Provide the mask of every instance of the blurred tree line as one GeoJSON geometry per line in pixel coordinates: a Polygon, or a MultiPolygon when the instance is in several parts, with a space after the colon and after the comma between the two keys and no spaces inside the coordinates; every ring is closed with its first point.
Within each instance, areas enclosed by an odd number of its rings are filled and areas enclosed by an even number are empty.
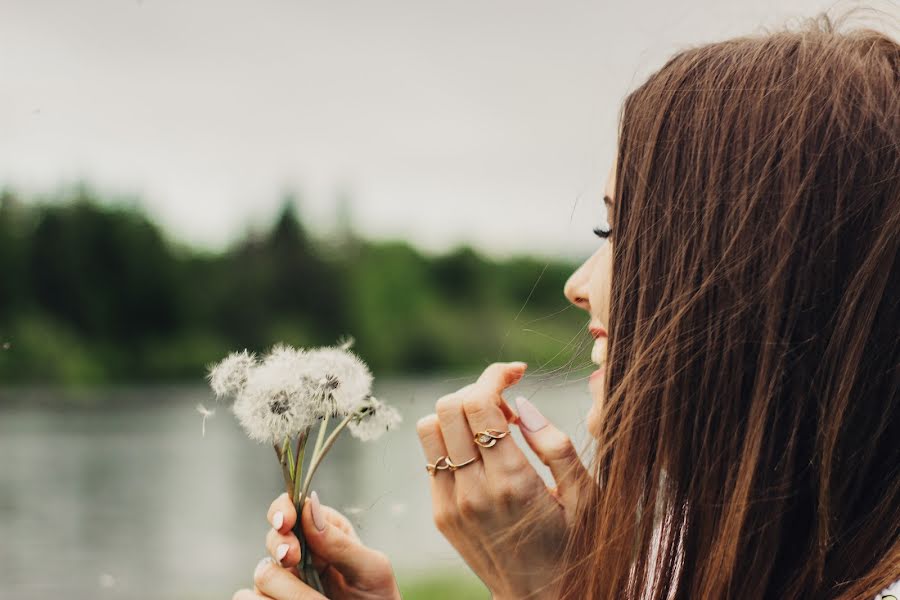
{"type": "Polygon", "coordinates": [[[376,373],[472,371],[497,360],[523,360],[552,369],[571,360],[570,340],[584,331],[587,319],[580,310],[568,310],[561,288],[576,265],[522,257],[496,263],[463,246],[440,256],[427,256],[401,241],[372,242],[361,239],[347,228],[319,240],[310,235],[297,215],[295,199],[287,197],[277,221],[263,234],[250,234],[223,253],[211,253],[172,243],[139,209],[107,202],[85,187],[37,202],[26,202],[13,191],[0,192],[0,378],[4,382],[91,383],[199,380],[208,364],[239,348],[263,351],[278,340],[301,346],[332,344],[348,334],[355,338],[354,349],[376,373]]]}

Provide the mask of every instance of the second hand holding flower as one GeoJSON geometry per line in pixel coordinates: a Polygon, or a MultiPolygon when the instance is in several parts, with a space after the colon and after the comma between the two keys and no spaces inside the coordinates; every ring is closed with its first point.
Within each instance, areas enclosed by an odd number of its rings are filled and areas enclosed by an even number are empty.
{"type": "MultiPolygon", "coordinates": [[[[374,439],[401,421],[399,413],[392,407],[381,402],[371,395],[372,376],[364,362],[348,350],[353,339],[338,346],[304,350],[278,344],[260,360],[246,351],[234,353],[210,369],[209,379],[216,396],[234,396],[233,411],[249,437],[259,442],[272,444],[280,464],[287,494],[297,514],[302,512],[315,472],[344,429],[349,427],[351,434],[364,441],[374,439]],[[304,476],[307,446],[317,422],[319,427],[304,476]],[[340,422],[328,433],[330,420],[339,418],[340,422]]],[[[293,528],[302,548],[298,575],[319,592],[324,589],[307,548],[303,530],[299,523],[293,528]]]]}

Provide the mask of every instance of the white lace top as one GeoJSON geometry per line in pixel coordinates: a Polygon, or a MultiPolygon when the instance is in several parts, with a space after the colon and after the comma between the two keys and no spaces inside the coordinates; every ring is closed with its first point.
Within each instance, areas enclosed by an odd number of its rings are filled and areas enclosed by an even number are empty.
{"type": "Polygon", "coordinates": [[[875,598],[874,600],[900,600],[900,578],[890,585],[882,590],[875,598]]]}

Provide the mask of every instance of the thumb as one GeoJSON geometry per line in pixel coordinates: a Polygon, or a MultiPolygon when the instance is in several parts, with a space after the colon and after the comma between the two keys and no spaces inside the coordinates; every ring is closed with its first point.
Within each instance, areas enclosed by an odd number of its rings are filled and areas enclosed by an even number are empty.
{"type": "Polygon", "coordinates": [[[518,424],[524,438],[530,447],[544,464],[548,466],[557,485],[555,495],[567,511],[576,507],[580,490],[589,482],[590,478],[570,438],[547,420],[533,404],[520,395],[515,401],[519,415],[518,424]]]}
{"type": "Polygon", "coordinates": [[[336,568],[350,584],[356,582],[367,584],[381,581],[387,573],[391,572],[390,563],[384,554],[364,546],[355,535],[351,535],[336,525],[327,518],[325,508],[321,505],[317,493],[313,491],[304,506],[302,513],[302,521],[303,531],[311,554],[315,556],[318,570],[322,571],[330,565],[336,568]]]}

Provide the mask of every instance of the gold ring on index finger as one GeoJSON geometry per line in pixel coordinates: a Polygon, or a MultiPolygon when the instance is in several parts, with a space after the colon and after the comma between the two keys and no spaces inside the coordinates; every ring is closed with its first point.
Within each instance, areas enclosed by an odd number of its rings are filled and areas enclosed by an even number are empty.
{"type": "Polygon", "coordinates": [[[487,448],[493,447],[499,439],[501,439],[510,433],[507,431],[500,431],[496,429],[489,429],[475,433],[473,440],[475,443],[482,447],[487,448]]]}

